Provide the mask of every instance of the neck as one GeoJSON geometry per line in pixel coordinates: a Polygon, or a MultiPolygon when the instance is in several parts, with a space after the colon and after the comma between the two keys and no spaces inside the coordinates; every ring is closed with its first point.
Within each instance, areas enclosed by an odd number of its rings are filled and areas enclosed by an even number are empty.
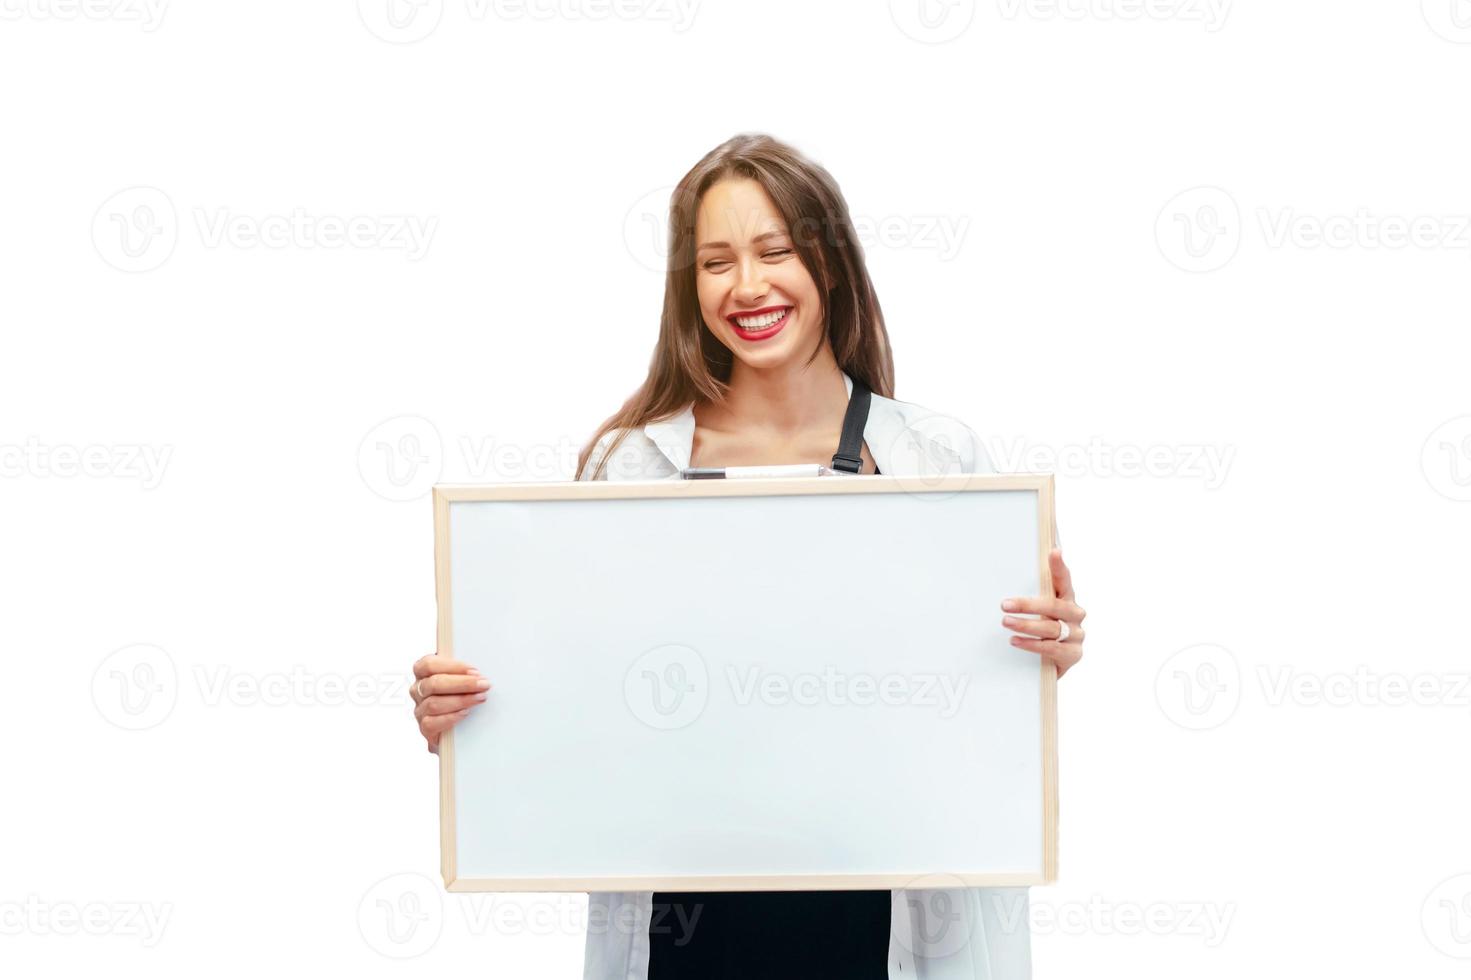
{"type": "Polygon", "coordinates": [[[732,366],[729,391],[725,401],[714,410],[735,428],[757,428],[779,435],[787,436],[828,426],[835,414],[842,417],[848,398],[841,370],[828,344],[824,342],[818,355],[811,364],[789,363],[766,369],[752,367],[737,358],[732,366]]]}

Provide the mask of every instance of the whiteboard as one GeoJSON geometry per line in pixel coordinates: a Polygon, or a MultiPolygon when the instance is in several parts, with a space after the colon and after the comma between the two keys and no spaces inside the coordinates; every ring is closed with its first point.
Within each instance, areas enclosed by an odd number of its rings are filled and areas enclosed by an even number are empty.
{"type": "Polygon", "coordinates": [[[472,663],[493,683],[489,698],[441,739],[441,853],[446,887],[453,891],[734,890],[900,888],[937,876],[974,886],[1048,883],[1056,875],[1055,667],[1010,644],[998,603],[1007,596],[1049,594],[1053,487],[1050,475],[958,475],[939,477],[868,476],[437,486],[434,491],[439,653],[472,663]]]}

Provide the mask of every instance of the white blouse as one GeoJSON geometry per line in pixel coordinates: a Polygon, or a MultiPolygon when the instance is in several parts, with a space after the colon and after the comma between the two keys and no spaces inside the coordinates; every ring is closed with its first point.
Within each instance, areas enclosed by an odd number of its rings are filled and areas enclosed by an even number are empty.
{"type": "MultiPolygon", "coordinates": [[[[1019,887],[894,889],[891,893],[891,930],[888,964],[889,980],[1026,980],[1030,977],[1029,888],[1019,887]]],[[[873,393],[863,438],[881,475],[910,476],[996,472],[975,433],[958,420],[873,393]]],[[[647,980],[650,951],[648,929],[652,916],[653,892],[596,892],[589,895],[589,928],[585,947],[584,980],[647,980]]],[[[603,480],[675,478],[690,463],[695,423],[692,403],[677,415],[628,434],[608,464],[603,480]]],[[[618,433],[615,429],[599,438],[581,478],[589,479],[618,433]]],[[[853,380],[844,372],[845,385],[851,394],[853,380]]]]}

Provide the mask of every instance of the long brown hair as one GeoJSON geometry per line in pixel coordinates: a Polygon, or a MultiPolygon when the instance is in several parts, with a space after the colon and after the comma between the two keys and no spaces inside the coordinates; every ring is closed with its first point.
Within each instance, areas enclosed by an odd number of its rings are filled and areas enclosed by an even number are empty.
{"type": "Polygon", "coordinates": [[[629,431],[674,416],[692,402],[722,400],[728,390],[733,356],[705,325],[696,292],[695,217],[703,194],[726,176],[758,180],[784,218],[800,260],[820,287],[828,341],[840,368],[879,395],[893,398],[893,361],[883,317],[844,198],[830,173],[789,146],[765,134],[739,134],[706,154],[675,187],[670,198],[668,266],[659,335],[647,378],[618,411],[603,423],[579,454],[577,470],[579,480],[598,441],[611,430],[624,429],[603,454],[593,478],[598,478],[629,431]]]}

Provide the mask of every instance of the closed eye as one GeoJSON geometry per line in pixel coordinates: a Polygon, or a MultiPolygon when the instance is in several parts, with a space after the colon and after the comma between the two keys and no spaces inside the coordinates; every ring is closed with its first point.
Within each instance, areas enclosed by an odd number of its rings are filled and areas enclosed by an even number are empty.
{"type": "MultiPolygon", "coordinates": [[[[762,258],[766,259],[779,258],[793,253],[792,249],[774,249],[763,253],[762,258]]],[[[731,264],[729,260],[719,259],[714,259],[706,262],[703,267],[710,271],[717,271],[711,267],[718,265],[727,265],[731,264]]]]}

